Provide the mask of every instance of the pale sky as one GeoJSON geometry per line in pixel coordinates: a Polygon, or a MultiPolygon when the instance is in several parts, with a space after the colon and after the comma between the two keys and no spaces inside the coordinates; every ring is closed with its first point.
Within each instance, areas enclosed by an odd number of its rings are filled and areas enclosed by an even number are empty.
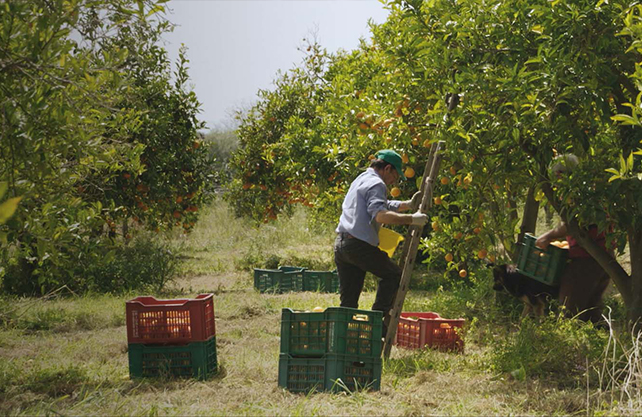
{"type": "Polygon", "coordinates": [[[175,61],[181,42],[187,46],[191,84],[202,106],[201,120],[207,122],[209,128],[221,126],[230,121],[233,110],[239,107],[247,107],[256,101],[256,95],[259,89],[271,89],[278,70],[287,71],[302,61],[304,55],[296,49],[304,44],[303,40],[316,31],[319,44],[332,53],[340,49],[349,50],[357,48],[360,38],[370,39],[368,20],[383,24],[389,13],[378,0],[240,0],[232,1],[210,0],[172,0],[167,4],[168,12],[166,17],[177,26],[174,32],[164,35],[165,45],[171,60],[175,61]]]}

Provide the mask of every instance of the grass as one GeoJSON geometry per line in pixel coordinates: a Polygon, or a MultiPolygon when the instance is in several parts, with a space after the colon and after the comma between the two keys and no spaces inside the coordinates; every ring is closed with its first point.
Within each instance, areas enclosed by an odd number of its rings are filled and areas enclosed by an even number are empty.
{"type": "MultiPolygon", "coordinates": [[[[318,293],[260,294],[252,288],[252,269],[276,262],[325,270],[332,269],[332,230],[313,230],[307,227],[305,212],[297,212],[293,219],[281,219],[274,224],[255,227],[231,216],[225,204],[217,202],[208,209],[192,235],[174,239],[186,261],[181,276],[161,296],[193,296],[202,292],[215,292],[217,344],[220,372],[209,381],[148,379],[134,380],[129,379],[124,303],[133,296],[55,294],[45,299],[4,298],[0,319],[0,413],[10,415],[58,414],[157,415],[485,415],[536,415],[637,414],[641,413],[639,395],[624,395],[640,375],[634,363],[620,361],[622,351],[634,359],[640,350],[636,341],[614,351],[617,335],[589,336],[598,331],[550,316],[540,323],[518,324],[519,303],[491,292],[487,271],[476,272],[477,285],[448,283],[417,266],[413,283],[437,282],[408,292],[405,310],[436,311],[446,317],[468,318],[465,355],[429,350],[412,351],[393,348],[391,360],[384,362],[380,392],[294,394],[277,387],[280,334],[280,313],[282,308],[306,309],[339,305],[339,295],[318,293]],[[583,347],[601,348],[592,340],[604,338],[609,354],[597,359],[581,353],[583,347]],[[530,345],[547,351],[547,363],[538,365],[530,345]],[[579,373],[559,376],[557,371],[575,370],[579,373]],[[579,352],[577,358],[563,359],[570,352],[579,352]],[[597,389],[601,379],[603,390],[597,389]]],[[[369,308],[374,300],[374,281],[370,277],[359,306],[369,308]]]]}

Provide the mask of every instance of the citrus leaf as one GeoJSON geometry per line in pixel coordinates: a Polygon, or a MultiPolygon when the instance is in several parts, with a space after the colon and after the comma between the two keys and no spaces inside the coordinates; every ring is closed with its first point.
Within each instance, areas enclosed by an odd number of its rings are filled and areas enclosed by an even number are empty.
{"type": "Polygon", "coordinates": [[[5,223],[15,212],[20,201],[22,197],[16,197],[9,199],[1,204],[0,205],[0,224],[5,223]]]}

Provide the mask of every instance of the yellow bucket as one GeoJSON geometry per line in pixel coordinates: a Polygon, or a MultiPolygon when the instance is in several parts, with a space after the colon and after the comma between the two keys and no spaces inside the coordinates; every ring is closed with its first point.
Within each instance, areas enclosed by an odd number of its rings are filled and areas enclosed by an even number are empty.
{"type": "Polygon", "coordinates": [[[381,227],[378,234],[380,243],[379,244],[379,248],[383,251],[387,253],[390,258],[392,258],[395,250],[398,245],[404,238],[402,235],[390,229],[385,228],[381,227]]]}

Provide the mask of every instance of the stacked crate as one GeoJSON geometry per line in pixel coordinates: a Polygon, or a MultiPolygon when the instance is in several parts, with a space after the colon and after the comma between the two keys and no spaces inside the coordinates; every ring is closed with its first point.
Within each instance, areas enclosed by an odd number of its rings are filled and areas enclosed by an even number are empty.
{"type": "Polygon", "coordinates": [[[139,297],[126,302],[126,316],[130,377],[192,377],[204,380],[213,375],[217,370],[217,361],[214,312],[213,305],[213,294],[200,294],[194,299],[159,300],[153,297],[139,297]]]}
{"type": "Polygon", "coordinates": [[[262,293],[268,292],[275,293],[310,291],[339,293],[339,281],[337,271],[313,271],[303,267],[282,266],[277,269],[254,269],[254,287],[262,293]]]}
{"type": "Polygon", "coordinates": [[[398,346],[411,349],[420,349],[426,347],[442,350],[449,350],[462,352],[464,347],[464,342],[461,336],[461,332],[465,323],[465,319],[447,319],[441,318],[439,314],[431,312],[403,312],[400,316],[394,343],[398,346]]]}
{"type": "Polygon", "coordinates": [[[287,308],[282,309],[280,361],[278,385],[294,392],[329,391],[353,391],[361,389],[379,390],[381,377],[382,324],[382,313],[378,311],[361,310],[341,307],[331,307],[322,312],[297,311],[287,308]]]}

